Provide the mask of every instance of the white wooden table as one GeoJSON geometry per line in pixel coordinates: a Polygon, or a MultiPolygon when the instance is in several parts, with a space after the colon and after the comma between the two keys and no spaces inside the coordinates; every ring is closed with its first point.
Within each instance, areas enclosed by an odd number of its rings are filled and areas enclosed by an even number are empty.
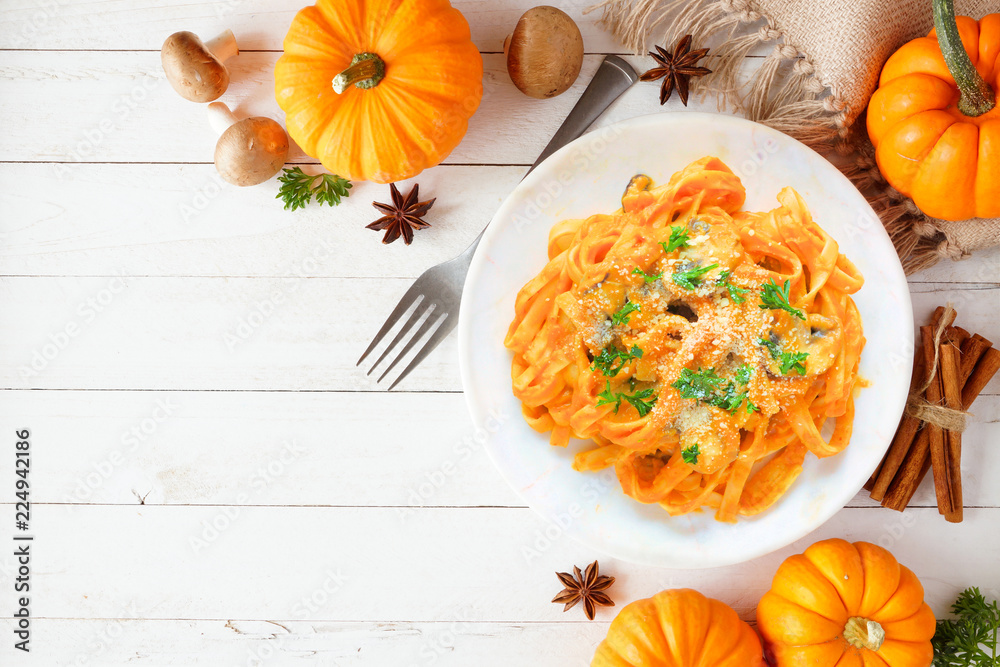
{"type": "MultiPolygon", "coordinates": [[[[0,0],[0,470],[0,542],[0,664],[63,665],[513,665],[585,665],[616,610],[602,609],[595,623],[548,601],[560,588],[554,574],[600,557],[526,509],[495,471],[475,436],[461,393],[454,334],[393,393],[386,393],[353,364],[392,305],[421,271],[458,253],[474,239],[575,102],[604,54],[622,50],[582,12],[586,2],[563,7],[579,20],[588,52],[581,78],[569,93],[550,101],[530,100],[515,90],[504,72],[500,44],[529,0],[459,1],[485,59],[485,97],[464,141],[443,165],[419,175],[421,192],[439,199],[412,246],[386,245],[363,226],[377,215],[369,202],[387,199],[388,187],[358,182],[344,205],[285,212],[275,198],[276,182],[242,190],[220,183],[211,162],[215,140],[201,106],[180,99],[164,80],[157,49],[168,34],[187,28],[207,38],[229,26],[237,35],[243,53],[230,62],[233,84],[223,99],[241,115],[281,116],[273,99],[272,68],[299,0],[221,0],[214,2],[111,0],[0,0]],[[31,654],[13,650],[14,431],[30,428],[32,448],[31,654]]],[[[666,587],[694,587],[731,604],[748,620],[780,560],[820,538],[837,536],[887,545],[920,576],[938,613],[968,584],[1000,597],[1000,380],[976,403],[964,450],[966,522],[951,526],[938,516],[928,482],[904,515],[878,508],[863,494],[814,534],[778,553],[738,566],[706,571],[662,570],[601,558],[602,571],[618,577],[611,594],[620,606],[666,587]]],[[[910,279],[917,319],[949,300],[957,305],[962,326],[1000,342],[1000,253],[988,252],[962,263],[940,265],[910,279]]],[[[659,111],[654,84],[636,85],[598,123],[659,111]]],[[[316,165],[296,149],[291,162],[316,165]]]]}

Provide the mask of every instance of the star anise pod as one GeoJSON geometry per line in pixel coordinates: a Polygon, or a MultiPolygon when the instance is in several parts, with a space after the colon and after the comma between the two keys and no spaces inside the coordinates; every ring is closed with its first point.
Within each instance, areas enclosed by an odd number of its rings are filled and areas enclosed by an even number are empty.
{"type": "Polygon", "coordinates": [[[574,566],[574,575],[567,573],[556,573],[558,578],[565,587],[563,591],[553,598],[552,603],[565,603],[564,612],[569,610],[582,600],[586,615],[589,620],[594,620],[597,605],[608,606],[614,606],[614,603],[605,592],[615,581],[614,577],[599,574],[598,560],[588,565],[583,575],[578,567],[574,566]]]}
{"type": "Polygon", "coordinates": [[[712,72],[709,68],[697,66],[697,62],[709,52],[708,48],[689,50],[693,36],[689,34],[680,40],[671,54],[659,46],[653,46],[657,51],[648,53],[660,66],[647,71],[640,76],[640,81],[653,81],[663,78],[660,94],[660,105],[664,104],[670,97],[675,87],[684,106],[688,105],[689,81],[691,77],[700,77],[712,72]]]}
{"type": "Polygon", "coordinates": [[[419,185],[415,184],[406,196],[402,196],[394,183],[390,185],[392,204],[373,202],[373,206],[385,215],[365,227],[377,231],[385,230],[382,244],[390,244],[402,235],[404,241],[408,246],[412,242],[414,229],[421,229],[431,226],[421,218],[427,213],[436,200],[436,197],[424,202],[418,202],[419,190],[419,185]]]}

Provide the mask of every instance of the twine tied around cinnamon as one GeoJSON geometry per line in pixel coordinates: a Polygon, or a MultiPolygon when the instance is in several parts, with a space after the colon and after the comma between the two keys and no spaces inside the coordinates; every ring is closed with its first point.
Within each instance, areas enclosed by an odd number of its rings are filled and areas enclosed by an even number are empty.
{"type": "Polygon", "coordinates": [[[934,380],[936,376],[939,364],[941,340],[948,326],[955,318],[956,312],[951,303],[947,303],[943,314],[935,325],[934,338],[934,356],[933,363],[927,370],[927,377],[922,385],[910,393],[907,399],[904,413],[925,423],[933,424],[945,430],[962,433],[966,428],[968,412],[929,402],[924,397],[925,392],[934,380]]]}

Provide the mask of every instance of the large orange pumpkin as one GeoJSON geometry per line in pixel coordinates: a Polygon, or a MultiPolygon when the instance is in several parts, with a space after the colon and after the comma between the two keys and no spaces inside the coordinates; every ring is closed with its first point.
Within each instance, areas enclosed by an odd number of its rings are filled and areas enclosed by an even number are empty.
{"type": "Polygon", "coordinates": [[[1000,91],[1000,14],[990,14],[979,21],[966,17],[955,17],[952,0],[933,0],[936,28],[928,36],[910,41],[889,57],[881,73],[879,87],[868,104],[867,125],[881,173],[895,189],[909,196],[926,215],[947,220],[960,220],[975,217],[1000,217],[1000,105],[996,94],[1000,91]]]}
{"type": "Polygon", "coordinates": [[[750,626],[739,618],[734,610],[720,601],[707,598],[699,592],[688,589],[665,590],[650,598],[636,601],[624,607],[611,624],[606,637],[597,648],[591,667],[760,667],[764,665],[760,641],[750,626]]]}
{"type": "Polygon", "coordinates": [[[319,0],[315,6],[306,7],[296,15],[284,41],[284,52],[275,66],[275,90],[278,103],[285,112],[288,133],[308,155],[318,158],[328,170],[350,179],[386,183],[405,179],[439,163],[459,144],[482,97],[482,61],[463,15],[445,0],[319,0]]]}
{"type": "Polygon", "coordinates": [[[923,588],[915,575],[883,548],[866,542],[849,543],[839,538],[814,543],[803,554],[791,556],[782,563],[774,577],[771,589],[762,598],[757,609],[757,621],[769,663],[778,667],[830,666],[845,667],[930,667],[933,657],[931,641],[935,631],[935,617],[923,599],[923,588]]]}

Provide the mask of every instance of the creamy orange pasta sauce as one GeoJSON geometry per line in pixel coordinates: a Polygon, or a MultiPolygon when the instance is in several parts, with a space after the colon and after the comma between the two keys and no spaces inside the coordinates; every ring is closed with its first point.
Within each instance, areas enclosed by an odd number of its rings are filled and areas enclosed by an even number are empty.
{"type": "Polygon", "coordinates": [[[551,444],[564,447],[571,438],[592,439],[596,447],[577,455],[573,467],[584,472],[614,466],[624,493],[643,503],[658,503],[674,516],[708,506],[722,522],[761,512],[779,499],[798,475],[808,451],[822,458],[840,452],[850,440],[858,362],[864,343],[860,316],[850,295],[862,287],[862,277],[833,240],[813,220],[799,194],[787,187],[778,195],[779,208],[763,213],[741,211],[746,193],[738,178],[716,157],[696,161],[657,188],[644,175],[633,178],[623,195],[621,211],[558,223],[550,232],[547,266],[519,292],[505,344],[513,353],[513,388],[531,427],[550,433],[551,444]],[[833,420],[830,436],[820,434],[827,420],[833,420]]]}

